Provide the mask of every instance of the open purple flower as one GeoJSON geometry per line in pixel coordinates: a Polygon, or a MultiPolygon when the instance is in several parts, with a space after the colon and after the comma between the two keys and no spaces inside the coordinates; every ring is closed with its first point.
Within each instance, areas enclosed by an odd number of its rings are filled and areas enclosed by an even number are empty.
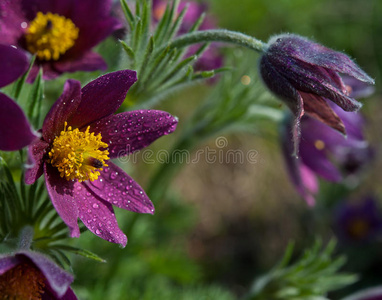
{"type": "Polygon", "coordinates": [[[78,0],[68,1],[52,0],[48,1],[40,0],[5,0],[0,2],[0,31],[2,38],[2,43],[18,46],[36,55],[36,63],[31,71],[29,80],[33,80],[37,75],[39,67],[42,66],[44,71],[44,79],[52,79],[66,72],[84,71],[105,70],[107,66],[101,56],[90,50],[122,25],[118,20],[110,16],[111,6],[111,0],[78,0]]]}
{"type": "Polygon", "coordinates": [[[374,80],[356,65],[349,57],[344,54],[330,49],[299,36],[291,34],[283,34],[271,38],[266,51],[260,61],[260,74],[267,87],[287,104],[294,114],[294,123],[292,129],[292,136],[294,144],[294,155],[297,155],[300,136],[300,120],[305,113],[345,135],[345,127],[341,119],[328,104],[328,99],[346,111],[357,111],[362,105],[349,95],[349,91],[341,78],[339,74],[346,74],[361,81],[373,84],[374,80]]]}
{"type": "Polygon", "coordinates": [[[27,71],[29,64],[29,60],[28,56],[24,51],[17,48],[13,46],[0,44],[0,70],[1,68],[0,77],[0,88],[7,85],[11,83],[21,76],[21,75],[27,71]]]}
{"type": "Polygon", "coordinates": [[[40,253],[29,251],[20,251],[15,253],[7,255],[0,255],[0,294],[3,299],[29,299],[33,300],[42,299],[76,300],[77,298],[70,286],[73,281],[73,276],[62,269],[48,258],[40,253]]]}
{"type": "Polygon", "coordinates": [[[338,206],[335,212],[335,222],[334,227],[339,239],[345,242],[354,242],[369,241],[382,234],[382,213],[377,204],[376,200],[372,197],[367,197],[362,202],[354,204],[344,203],[338,206]]]}
{"type": "Polygon", "coordinates": [[[29,147],[30,161],[35,162],[34,166],[26,171],[25,178],[27,183],[31,184],[44,173],[48,192],[55,208],[70,230],[72,237],[78,237],[80,233],[77,221],[78,217],[94,233],[104,239],[125,246],[128,240],[119,228],[114,214],[112,205],[139,213],[154,213],[153,205],[141,187],[121,169],[109,160],[126,155],[145,147],[158,138],[174,131],[178,120],[164,111],[142,110],[113,114],[121,105],[129,88],[137,80],[135,71],[125,70],[107,74],[96,79],[81,89],[79,81],[68,80],[64,87],[64,91],[45,118],[41,131],[42,137],[29,147]]]}
{"type": "Polygon", "coordinates": [[[288,119],[287,124],[283,127],[282,140],[283,153],[291,179],[301,196],[306,200],[309,205],[314,205],[314,196],[318,191],[318,182],[317,175],[330,182],[340,182],[345,177],[356,175],[373,157],[371,149],[364,137],[362,130],[364,123],[362,116],[354,112],[345,112],[339,107],[329,102],[328,105],[342,120],[347,132],[347,138],[343,135],[315,119],[305,116],[301,120],[301,142],[299,145],[299,158],[292,157],[294,146],[290,135],[293,120],[288,119]]]}
{"type": "Polygon", "coordinates": [[[15,151],[20,149],[30,144],[33,140],[37,138],[36,134],[29,123],[24,113],[20,107],[10,98],[4,94],[0,92],[0,150],[5,151],[15,151]]]}
{"type": "MultiPolygon", "coordinates": [[[[203,2],[187,1],[180,1],[178,8],[178,14],[187,6],[188,6],[187,12],[185,14],[181,25],[178,32],[178,35],[187,33],[202,14],[206,12],[208,8],[207,4],[203,2]]],[[[195,64],[195,69],[199,71],[211,70],[222,67],[223,63],[223,57],[216,44],[211,44],[207,50],[199,57],[195,64]]],[[[154,22],[159,22],[163,15],[169,1],[161,0],[153,0],[153,18],[154,22]]],[[[216,28],[215,22],[211,16],[206,16],[203,21],[198,30],[204,30],[216,28]]],[[[190,56],[196,53],[199,48],[198,44],[190,47],[186,56],[190,56]]]]}

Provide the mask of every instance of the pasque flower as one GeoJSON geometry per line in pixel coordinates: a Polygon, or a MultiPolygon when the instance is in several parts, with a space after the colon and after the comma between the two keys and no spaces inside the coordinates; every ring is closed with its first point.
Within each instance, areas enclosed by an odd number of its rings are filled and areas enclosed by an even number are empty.
{"type": "Polygon", "coordinates": [[[8,255],[0,255],[0,293],[1,299],[32,299],[30,300],[47,299],[76,300],[77,298],[69,286],[73,281],[73,276],[62,269],[44,255],[39,253],[26,250],[22,250],[8,255]]]}
{"type": "Polygon", "coordinates": [[[118,226],[113,210],[112,205],[139,213],[153,213],[154,209],[152,203],[139,185],[121,169],[109,160],[128,154],[145,147],[158,138],[174,131],[178,120],[166,112],[151,110],[142,110],[113,114],[123,102],[130,87],[137,79],[135,71],[125,70],[106,74],[91,82],[81,89],[79,81],[68,80],[64,87],[64,91],[45,118],[41,131],[42,137],[29,147],[30,161],[34,166],[26,171],[25,178],[27,183],[31,184],[44,173],[47,189],[53,204],[60,216],[70,229],[72,238],[80,235],[77,218],[81,219],[88,229],[102,238],[126,246],[127,239],[118,226]]]}
{"type": "Polygon", "coordinates": [[[362,116],[358,113],[352,112],[346,112],[334,104],[328,102],[328,106],[340,117],[347,131],[347,137],[329,127],[313,118],[306,116],[302,117],[301,122],[301,142],[299,145],[299,158],[292,157],[294,147],[291,135],[293,121],[289,117],[282,130],[282,144],[283,152],[290,177],[300,194],[307,202],[310,206],[314,204],[314,195],[318,193],[319,186],[317,176],[331,182],[340,182],[344,177],[355,176],[373,158],[373,151],[364,137],[362,130],[364,123],[362,116]]]}
{"type": "Polygon", "coordinates": [[[357,111],[362,105],[349,95],[349,91],[341,78],[340,74],[346,74],[361,81],[373,84],[374,80],[356,65],[349,57],[344,54],[330,49],[294,34],[282,34],[271,38],[265,51],[260,60],[260,74],[267,87],[287,104],[294,114],[294,123],[292,129],[294,148],[294,155],[297,156],[300,133],[300,120],[305,113],[345,135],[345,127],[341,119],[328,104],[328,99],[346,111],[357,111]]]}
{"type": "Polygon", "coordinates": [[[48,1],[36,0],[2,0],[0,4],[0,33],[2,37],[2,43],[18,46],[36,55],[36,62],[31,71],[29,79],[33,80],[37,74],[39,67],[42,66],[44,71],[44,79],[52,79],[65,72],[105,70],[107,66],[101,56],[90,50],[122,25],[118,20],[110,16],[111,0],[80,0],[68,1],[52,0],[48,1]]]}
{"type": "Polygon", "coordinates": [[[363,242],[371,240],[382,234],[382,213],[375,198],[369,196],[354,204],[343,202],[338,206],[335,212],[334,228],[338,236],[338,238],[344,242],[363,242]]]}

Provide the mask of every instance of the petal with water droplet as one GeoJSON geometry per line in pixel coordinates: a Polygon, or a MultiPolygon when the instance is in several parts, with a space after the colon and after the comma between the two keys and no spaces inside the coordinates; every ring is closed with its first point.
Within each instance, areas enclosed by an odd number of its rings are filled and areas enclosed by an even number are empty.
{"type": "MultiPolygon", "coordinates": [[[[100,199],[96,195],[92,194],[91,196],[81,197],[77,198],[81,219],[85,226],[92,232],[103,239],[111,242],[121,244],[124,248],[127,243],[127,238],[125,234],[121,231],[119,227],[113,210],[112,205],[100,199]]],[[[83,190],[85,191],[82,195],[86,195],[87,188],[84,186],[83,190]]],[[[77,182],[76,185],[83,184],[77,182]]]]}
{"type": "Polygon", "coordinates": [[[154,206],[142,188],[129,176],[121,169],[113,163],[108,162],[109,168],[109,173],[105,174],[102,170],[98,180],[103,179],[104,184],[104,188],[101,190],[94,186],[95,182],[83,182],[87,187],[104,200],[118,207],[139,213],[147,213],[154,214],[154,206]],[[114,179],[111,178],[110,173],[115,173],[114,179]]]}

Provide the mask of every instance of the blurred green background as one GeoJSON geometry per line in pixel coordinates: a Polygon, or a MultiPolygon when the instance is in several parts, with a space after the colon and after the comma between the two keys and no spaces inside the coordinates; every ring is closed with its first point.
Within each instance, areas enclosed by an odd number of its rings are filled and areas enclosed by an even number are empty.
{"type": "MultiPolygon", "coordinates": [[[[80,257],[74,257],[73,271],[76,275],[74,289],[81,299],[233,299],[246,293],[254,277],[267,271],[278,262],[290,240],[295,240],[297,247],[297,254],[312,244],[317,235],[326,240],[333,236],[332,226],[333,216],[332,206],[343,194],[343,187],[321,183],[322,190],[316,208],[309,208],[294,190],[288,178],[281,155],[277,132],[273,130],[267,135],[255,135],[244,133],[224,135],[228,142],[223,151],[239,149],[244,151],[257,150],[259,161],[255,164],[209,164],[204,162],[186,165],[176,177],[167,195],[155,203],[157,213],[153,216],[140,215],[137,219],[132,212],[116,210],[117,218],[129,240],[127,247],[122,249],[86,232],[74,243],[93,251],[107,260],[106,264],[93,262],[80,257]]],[[[367,119],[367,136],[375,149],[376,159],[363,176],[361,185],[355,186],[348,200],[356,202],[366,194],[374,194],[378,200],[382,199],[381,175],[382,161],[379,155],[382,143],[380,128],[382,120],[381,90],[379,80],[382,70],[382,0],[239,0],[209,0],[209,14],[213,15],[219,27],[243,32],[265,41],[272,35],[284,32],[293,32],[313,39],[326,46],[349,54],[371,77],[376,78],[376,94],[364,101],[363,111],[367,119]]],[[[380,283],[382,279],[382,244],[379,238],[371,242],[348,245],[339,245],[338,251],[347,254],[349,258],[346,270],[361,274],[361,281],[347,289],[332,294],[332,299],[336,299],[362,287],[380,283]]],[[[196,108],[201,98],[207,95],[211,87],[197,86],[171,97],[157,107],[180,117],[180,129],[184,120],[196,108]]],[[[137,162],[122,165],[133,178],[145,188],[152,173],[158,166],[144,164],[138,154],[137,162]]],[[[150,147],[154,152],[163,149],[169,149],[176,135],[164,137],[150,147]]],[[[216,140],[212,139],[199,146],[217,149],[216,140]]],[[[243,50],[244,55],[253,55],[247,50],[243,50]]]]}

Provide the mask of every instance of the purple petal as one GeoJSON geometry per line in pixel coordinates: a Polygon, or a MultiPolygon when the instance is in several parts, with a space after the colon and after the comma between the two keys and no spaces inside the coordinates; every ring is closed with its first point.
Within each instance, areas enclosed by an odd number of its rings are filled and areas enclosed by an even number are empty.
{"type": "Polygon", "coordinates": [[[7,85],[14,81],[27,71],[29,64],[29,60],[28,56],[25,52],[14,47],[9,45],[0,45],[0,66],[1,70],[0,75],[0,88],[7,85]]]}
{"type": "Polygon", "coordinates": [[[345,298],[342,299],[345,300],[382,300],[382,286],[377,286],[369,288],[357,292],[345,298]]]}
{"type": "Polygon", "coordinates": [[[326,101],[319,96],[312,94],[307,93],[299,92],[303,98],[304,104],[304,109],[306,114],[314,118],[331,127],[346,136],[346,130],[344,125],[342,121],[339,117],[327,103],[326,101]]]}
{"type": "Polygon", "coordinates": [[[123,102],[129,89],[133,83],[135,83],[137,79],[135,71],[127,70],[122,70],[104,75],[94,80],[81,89],[81,102],[76,111],[72,116],[69,123],[71,126],[80,128],[114,113],[120,106],[123,102]]]}
{"type": "Polygon", "coordinates": [[[314,206],[315,204],[315,200],[314,195],[318,194],[319,186],[318,180],[317,178],[313,171],[303,164],[300,164],[300,166],[299,170],[302,182],[302,186],[297,188],[300,194],[305,200],[309,206],[314,206]]]}
{"type": "Polygon", "coordinates": [[[325,150],[319,150],[311,143],[306,142],[302,138],[300,146],[300,152],[301,158],[305,165],[309,167],[312,171],[329,181],[338,182],[342,180],[342,177],[339,171],[328,158],[325,150]]]}
{"type": "Polygon", "coordinates": [[[31,260],[39,269],[42,272],[51,288],[55,293],[58,297],[62,297],[67,291],[70,285],[73,281],[73,276],[65,271],[63,270],[47,257],[39,253],[30,251],[21,251],[16,254],[16,256],[25,256],[31,260]]]}
{"type": "Polygon", "coordinates": [[[295,88],[289,83],[287,79],[280,74],[272,65],[269,61],[265,55],[261,58],[260,65],[260,69],[261,77],[271,92],[272,92],[282,99],[288,106],[294,114],[294,123],[292,127],[292,137],[294,148],[293,155],[297,156],[298,152],[298,148],[300,137],[300,122],[301,118],[304,114],[303,100],[301,96],[295,88]]]}
{"type": "Polygon", "coordinates": [[[49,143],[53,141],[55,137],[59,135],[64,128],[64,124],[76,111],[81,101],[81,89],[80,82],[75,80],[70,79],[65,82],[63,94],[59,98],[54,104],[47,115],[44,121],[42,129],[42,134],[45,141],[49,143]]]}
{"type": "Polygon", "coordinates": [[[1,14],[0,18],[1,38],[1,43],[12,45],[17,45],[19,40],[23,34],[23,29],[20,25],[26,20],[23,14],[23,9],[21,8],[20,1],[16,0],[2,0],[0,3],[0,10],[1,14]]]}
{"type": "Polygon", "coordinates": [[[65,294],[61,299],[62,300],[78,300],[78,299],[71,288],[68,288],[67,292],[65,294]]]}
{"type": "Polygon", "coordinates": [[[27,18],[30,20],[34,19],[37,13],[37,12],[48,13],[46,12],[56,13],[63,16],[68,16],[73,9],[73,3],[77,2],[77,0],[63,1],[41,0],[21,0],[23,10],[27,18]]]}
{"type": "Polygon", "coordinates": [[[110,242],[121,244],[124,248],[127,243],[127,236],[120,230],[113,210],[112,205],[102,200],[89,191],[84,184],[77,182],[76,181],[75,186],[79,210],[79,217],[87,228],[96,235],[110,242]]]}
{"type": "Polygon", "coordinates": [[[13,151],[18,150],[26,146],[32,142],[37,136],[33,131],[24,113],[20,107],[10,98],[4,94],[0,92],[0,150],[7,151],[13,151]]]}
{"type": "Polygon", "coordinates": [[[296,189],[300,195],[304,198],[308,205],[312,206],[315,203],[314,194],[316,194],[318,190],[318,185],[316,177],[313,172],[303,165],[301,159],[293,156],[294,146],[292,142],[291,134],[290,130],[291,130],[292,125],[288,118],[286,121],[286,125],[282,127],[281,140],[282,151],[290,178],[296,189]]]}
{"type": "Polygon", "coordinates": [[[269,55],[270,62],[281,75],[288,79],[289,82],[298,90],[309,93],[316,94],[329,99],[347,111],[356,111],[362,106],[359,102],[345,94],[345,91],[342,86],[339,86],[335,77],[333,81],[332,75],[325,69],[288,57],[288,58],[277,56],[273,56],[269,55]]]}
{"type": "Polygon", "coordinates": [[[107,65],[103,58],[97,53],[89,51],[80,56],[72,57],[65,59],[52,63],[56,72],[55,74],[51,73],[49,74],[48,78],[44,77],[44,79],[53,79],[63,73],[67,72],[86,71],[90,72],[92,71],[101,70],[105,71],[107,69],[107,65]]]}
{"type": "Polygon", "coordinates": [[[90,181],[85,182],[85,185],[96,195],[106,201],[118,207],[138,213],[147,213],[154,214],[154,206],[142,188],[129,176],[121,169],[114,164],[108,161],[108,167],[105,167],[98,179],[98,180],[92,182],[90,181]]]}
{"type": "Polygon", "coordinates": [[[43,173],[43,158],[49,146],[49,144],[44,141],[40,139],[36,139],[28,148],[28,159],[27,166],[25,172],[25,182],[28,184],[33,184],[43,173]]]}
{"type": "Polygon", "coordinates": [[[20,263],[20,262],[18,259],[13,256],[2,256],[4,255],[0,256],[0,276],[20,263]]]}
{"type": "Polygon", "coordinates": [[[79,208],[77,204],[78,199],[74,199],[74,181],[68,181],[65,179],[60,177],[58,170],[46,162],[44,165],[44,169],[46,185],[50,198],[57,212],[62,219],[69,228],[71,233],[71,237],[79,237],[80,233],[77,220],[79,213],[79,208]]]}
{"type": "Polygon", "coordinates": [[[105,118],[91,125],[95,134],[101,133],[103,141],[109,145],[108,149],[110,154],[110,158],[115,158],[127,155],[142,148],[146,147],[158,138],[171,133],[176,129],[177,119],[167,112],[155,110],[141,110],[137,111],[125,112],[105,118]]]}
{"type": "Polygon", "coordinates": [[[346,55],[325,47],[300,36],[291,34],[286,34],[273,37],[269,43],[270,44],[276,40],[278,44],[273,44],[276,51],[280,53],[281,52],[288,55],[310,64],[316,65],[342,73],[344,73],[356,78],[359,80],[373,84],[374,80],[370,77],[360,68],[346,55]]]}

